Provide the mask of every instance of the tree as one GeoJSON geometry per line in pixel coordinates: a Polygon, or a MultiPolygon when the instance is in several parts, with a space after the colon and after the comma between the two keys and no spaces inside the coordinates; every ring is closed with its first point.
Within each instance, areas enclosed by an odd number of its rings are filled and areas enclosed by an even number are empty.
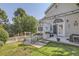
{"type": "Polygon", "coordinates": [[[0,28],[0,41],[4,42],[4,43],[8,40],[9,36],[8,32],[6,31],[2,28],[0,28]]]}
{"type": "Polygon", "coordinates": [[[8,32],[10,37],[14,36],[15,32],[15,28],[13,24],[3,24],[3,28],[8,32]]]}
{"type": "Polygon", "coordinates": [[[7,15],[5,11],[1,9],[0,10],[0,18],[1,22],[0,26],[1,26],[6,30],[8,28],[7,23],[9,20],[7,19],[7,15]]]}
{"type": "Polygon", "coordinates": [[[23,25],[21,25],[23,29],[23,32],[26,32],[24,31],[29,32],[35,33],[36,32],[37,20],[32,16],[25,16],[27,17],[23,17],[21,21],[23,22],[21,24],[23,25]]]}
{"type": "Polygon", "coordinates": [[[21,17],[27,14],[26,13],[22,8],[16,8],[18,9],[14,12],[14,16],[19,16],[21,17]]]}
{"type": "Polygon", "coordinates": [[[29,32],[35,33],[36,32],[37,20],[36,21],[35,17],[27,15],[23,9],[21,8],[17,8],[17,9],[14,13],[13,23],[16,31],[14,32],[16,33],[29,32]]]}
{"type": "Polygon", "coordinates": [[[15,34],[23,32],[22,31],[22,27],[21,20],[22,20],[20,16],[15,16],[17,17],[13,18],[13,21],[14,25],[13,23],[15,30],[15,34]]]}
{"type": "Polygon", "coordinates": [[[1,9],[0,10],[0,17],[2,20],[7,21],[7,16],[5,11],[1,9]]]}
{"type": "Polygon", "coordinates": [[[24,28],[23,26],[24,30],[25,31],[35,33],[37,30],[37,23],[38,23],[36,19],[34,18],[36,17],[30,16],[26,17],[26,18],[23,24],[24,24],[24,28]]]}

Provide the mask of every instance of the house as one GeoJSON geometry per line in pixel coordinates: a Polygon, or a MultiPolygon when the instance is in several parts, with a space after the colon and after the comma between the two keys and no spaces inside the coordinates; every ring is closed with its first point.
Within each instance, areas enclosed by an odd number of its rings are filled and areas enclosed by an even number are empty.
{"type": "Polygon", "coordinates": [[[45,14],[44,19],[43,17],[40,21],[40,23],[38,27],[39,28],[38,31],[41,33],[43,33],[43,38],[46,39],[50,38],[51,37],[55,37],[60,39],[61,41],[62,38],[66,38],[62,40],[66,41],[79,43],[79,3],[54,3],[52,4],[51,4],[45,12],[45,14]],[[42,29],[40,30],[39,31],[40,28],[42,29]]]}

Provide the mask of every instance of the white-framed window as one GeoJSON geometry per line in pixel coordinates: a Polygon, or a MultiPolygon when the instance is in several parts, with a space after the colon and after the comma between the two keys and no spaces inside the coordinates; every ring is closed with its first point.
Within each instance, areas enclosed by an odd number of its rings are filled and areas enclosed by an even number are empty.
{"type": "Polygon", "coordinates": [[[62,34],[63,32],[63,24],[60,24],[59,27],[59,34],[62,34]]]}
{"type": "Polygon", "coordinates": [[[76,20],[74,23],[74,26],[78,26],[78,22],[76,20]]]}
{"type": "Polygon", "coordinates": [[[38,31],[43,31],[43,27],[38,27],[38,31]]]}

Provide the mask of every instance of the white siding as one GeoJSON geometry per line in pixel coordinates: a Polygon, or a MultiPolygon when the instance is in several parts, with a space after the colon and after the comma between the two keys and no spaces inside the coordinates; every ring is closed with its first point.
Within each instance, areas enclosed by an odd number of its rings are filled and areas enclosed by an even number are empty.
{"type": "Polygon", "coordinates": [[[77,3],[57,3],[59,4],[56,4],[46,13],[46,17],[53,16],[58,14],[63,13],[74,10],[79,8],[76,4],[77,3]],[[57,8],[55,8],[55,5],[57,5],[57,8]]]}
{"type": "Polygon", "coordinates": [[[66,26],[65,30],[66,37],[67,36],[69,36],[71,34],[79,34],[79,13],[75,14],[67,16],[66,15],[66,20],[69,20],[69,22],[66,21],[65,28],[66,26]],[[74,26],[74,22],[77,21],[78,22],[78,26],[74,26]]]}
{"type": "MultiPolygon", "coordinates": [[[[79,15],[78,13],[76,14],[68,15],[60,17],[56,16],[56,18],[55,17],[53,18],[49,18],[48,20],[48,18],[43,20],[42,23],[43,21],[43,26],[42,24],[43,28],[43,32],[49,32],[50,30],[50,24],[54,25],[53,24],[53,22],[57,17],[59,19],[63,19],[64,21],[63,25],[64,23],[64,31],[63,35],[66,36],[68,36],[72,34],[79,34],[79,15]],[[74,23],[77,19],[78,25],[78,26],[74,26],[74,23]],[[66,21],[69,20],[69,22],[66,21]],[[45,28],[48,27],[48,29],[45,28]]],[[[64,13],[78,9],[79,9],[79,7],[75,4],[77,3],[58,3],[58,5],[57,3],[52,7],[51,7],[49,11],[46,13],[45,17],[47,17],[54,16],[59,14],[64,13]],[[57,7],[56,9],[55,7],[57,4],[57,7]]],[[[52,29],[52,31],[53,31],[53,30],[52,29]]]]}

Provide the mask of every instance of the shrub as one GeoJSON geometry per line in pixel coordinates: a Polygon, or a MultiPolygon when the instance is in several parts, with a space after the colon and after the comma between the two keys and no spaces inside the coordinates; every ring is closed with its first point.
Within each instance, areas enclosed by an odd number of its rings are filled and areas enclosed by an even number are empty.
{"type": "Polygon", "coordinates": [[[9,35],[7,31],[6,31],[2,28],[0,28],[0,41],[4,42],[5,43],[9,37],[9,35]]]}
{"type": "Polygon", "coordinates": [[[4,42],[2,41],[0,41],[0,47],[4,45],[4,42]]]}

